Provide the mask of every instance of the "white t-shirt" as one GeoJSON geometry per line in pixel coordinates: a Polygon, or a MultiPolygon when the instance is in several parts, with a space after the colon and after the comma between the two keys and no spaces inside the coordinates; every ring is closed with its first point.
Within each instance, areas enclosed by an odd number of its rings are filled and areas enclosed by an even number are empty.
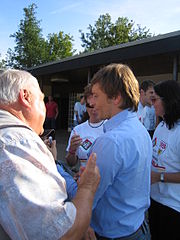
{"type": "MultiPolygon", "coordinates": [[[[180,172],[180,120],[173,128],[169,130],[164,122],[160,122],[156,129],[154,133],[153,140],[153,152],[152,167],[152,171],[161,172],[167,172],[171,173],[180,172]]],[[[151,197],[156,201],[172,208],[179,212],[180,212],[180,184],[174,183],[165,183],[159,182],[151,185],[151,197]]]]}
{"type": "Polygon", "coordinates": [[[74,120],[77,120],[76,116],[75,111],[78,112],[78,116],[81,121],[84,112],[86,112],[86,107],[84,103],[83,106],[80,102],[76,102],[74,106],[74,120]]]}
{"type": "Polygon", "coordinates": [[[77,149],[76,154],[77,155],[79,159],[86,160],[88,159],[88,155],[90,148],[97,137],[99,137],[102,133],[103,135],[103,125],[105,121],[102,121],[98,123],[89,123],[88,119],[87,121],[76,126],[72,131],[69,138],[68,145],[66,150],[68,151],[70,146],[71,137],[75,134],[79,134],[82,139],[82,145],[77,149]]]}
{"type": "Polygon", "coordinates": [[[144,121],[146,113],[145,108],[144,106],[143,108],[143,106],[140,101],[138,105],[137,116],[138,118],[143,125],[144,125],[144,121]]]}
{"type": "Polygon", "coordinates": [[[156,118],[154,106],[148,107],[150,106],[145,106],[146,116],[145,114],[144,125],[145,126],[147,130],[154,130],[156,125],[156,118]]]}
{"type": "Polygon", "coordinates": [[[139,120],[140,120],[147,130],[154,130],[156,125],[156,118],[154,106],[149,107],[149,106],[142,107],[144,106],[139,101],[137,115],[139,120]]]}

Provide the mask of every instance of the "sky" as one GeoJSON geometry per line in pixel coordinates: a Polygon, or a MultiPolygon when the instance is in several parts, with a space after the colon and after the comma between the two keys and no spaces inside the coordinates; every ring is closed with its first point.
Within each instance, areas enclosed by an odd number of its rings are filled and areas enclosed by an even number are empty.
{"type": "Polygon", "coordinates": [[[37,4],[36,15],[36,19],[41,21],[40,25],[41,26],[44,39],[50,33],[57,33],[62,30],[65,34],[69,34],[74,37],[73,48],[77,49],[76,53],[82,50],[79,30],[81,29],[84,33],[87,33],[89,24],[94,25],[100,15],[109,13],[114,24],[118,17],[126,17],[130,20],[134,21],[136,27],[138,23],[143,27],[150,29],[150,32],[154,34],[163,34],[175,31],[180,30],[180,0],[49,0],[1,0],[0,23],[0,50],[1,58],[5,58],[8,48],[14,49],[15,45],[14,38],[10,38],[10,35],[16,32],[20,23],[20,20],[24,19],[24,13],[23,9],[33,3],[37,4]]]}

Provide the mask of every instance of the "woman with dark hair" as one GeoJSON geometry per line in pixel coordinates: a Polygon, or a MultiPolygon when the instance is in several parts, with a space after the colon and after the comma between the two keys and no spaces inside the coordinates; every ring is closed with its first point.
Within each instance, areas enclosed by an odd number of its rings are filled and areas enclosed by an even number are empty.
{"type": "Polygon", "coordinates": [[[149,210],[149,217],[152,240],[166,239],[180,239],[180,87],[178,83],[172,80],[157,84],[154,88],[155,92],[155,96],[153,100],[153,104],[156,112],[156,115],[162,118],[162,120],[157,127],[153,136],[153,156],[152,161],[151,184],[151,206],[149,210]]]}

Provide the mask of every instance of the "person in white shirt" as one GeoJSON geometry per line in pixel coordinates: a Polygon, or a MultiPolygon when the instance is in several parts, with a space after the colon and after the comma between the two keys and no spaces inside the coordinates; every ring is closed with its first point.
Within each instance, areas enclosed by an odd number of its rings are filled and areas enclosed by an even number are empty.
{"type": "Polygon", "coordinates": [[[166,239],[173,239],[171,240],[179,239],[180,235],[180,227],[179,229],[180,221],[180,85],[176,81],[170,80],[155,85],[155,95],[153,101],[157,117],[159,115],[163,120],[158,125],[153,136],[153,156],[152,161],[151,184],[151,206],[149,212],[150,228],[151,230],[152,240],[166,239]]]}
{"type": "Polygon", "coordinates": [[[73,123],[74,127],[81,123],[82,121],[83,114],[86,112],[86,108],[84,100],[84,96],[82,96],[84,95],[80,96],[80,102],[76,102],[74,106],[74,114],[73,123]]]}
{"type": "MultiPolygon", "coordinates": [[[[71,167],[75,165],[79,162],[81,166],[85,166],[87,162],[88,156],[89,151],[96,138],[103,134],[103,126],[105,121],[104,120],[100,120],[95,109],[91,106],[92,93],[91,90],[91,85],[87,85],[85,88],[84,95],[85,102],[88,115],[88,120],[82,123],[75,127],[74,128],[71,133],[68,141],[66,160],[69,165],[71,167]]],[[[77,170],[78,171],[79,170],[79,166],[78,165],[77,170]]]]}
{"type": "Polygon", "coordinates": [[[153,82],[149,80],[146,80],[142,82],[140,86],[140,101],[139,101],[137,114],[138,118],[142,123],[145,127],[149,133],[151,137],[152,138],[156,125],[156,117],[154,108],[152,105],[152,99],[154,95],[154,87],[153,89],[154,84],[153,82]]]}
{"type": "Polygon", "coordinates": [[[78,186],[77,194],[71,202],[67,202],[67,196],[65,180],[58,172],[55,164],[56,156],[52,154],[56,142],[52,142],[51,153],[39,136],[43,131],[43,125],[46,114],[44,100],[44,95],[41,91],[37,80],[29,72],[10,69],[0,74],[0,204],[0,225],[12,240],[30,239],[34,239],[38,240],[43,239],[66,240],[71,239],[78,240],[82,238],[90,223],[93,199],[99,182],[100,177],[98,169],[96,166],[96,155],[92,154],[83,173],[82,174],[78,186]]]}

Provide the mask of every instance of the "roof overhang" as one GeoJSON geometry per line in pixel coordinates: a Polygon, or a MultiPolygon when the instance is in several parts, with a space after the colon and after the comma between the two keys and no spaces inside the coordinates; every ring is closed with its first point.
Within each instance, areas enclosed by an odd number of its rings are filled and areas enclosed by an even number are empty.
{"type": "Polygon", "coordinates": [[[126,63],[131,66],[136,73],[141,75],[150,73],[155,74],[163,73],[168,71],[172,72],[172,63],[174,56],[179,55],[180,51],[180,31],[174,32],[145,39],[118,45],[99,50],[89,53],[85,53],[53,62],[26,69],[30,72],[35,76],[38,77],[58,75],[62,78],[65,78],[71,80],[75,78],[75,71],[77,75],[87,76],[88,70],[93,68],[96,69],[100,66],[105,65],[112,63],[119,62],[126,63]],[[144,66],[142,69],[142,64],[144,66]]]}

